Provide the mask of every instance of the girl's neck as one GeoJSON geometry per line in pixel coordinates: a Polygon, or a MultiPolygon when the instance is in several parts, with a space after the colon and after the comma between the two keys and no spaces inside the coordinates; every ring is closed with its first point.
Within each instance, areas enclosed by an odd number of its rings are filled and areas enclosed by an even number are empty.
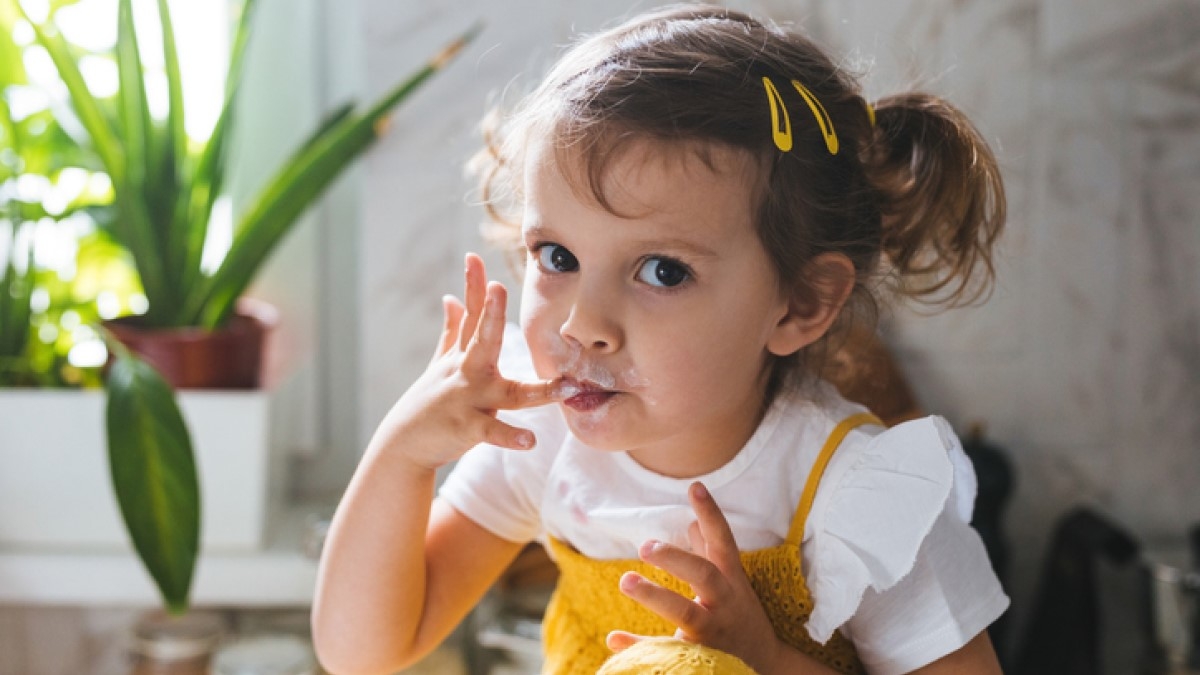
{"type": "Polygon", "coordinates": [[[628,455],[643,468],[666,477],[680,479],[698,478],[716,471],[730,462],[739,454],[756,432],[766,414],[768,407],[761,396],[730,410],[725,424],[720,426],[723,431],[698,441],[685,432],[651,445],[627,451],[628,455]]]}

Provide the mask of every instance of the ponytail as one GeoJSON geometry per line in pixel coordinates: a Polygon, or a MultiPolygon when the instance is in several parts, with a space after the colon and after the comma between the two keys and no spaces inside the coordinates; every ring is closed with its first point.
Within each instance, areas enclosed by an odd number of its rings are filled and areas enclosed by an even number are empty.
{"type": "Polygon", "coordinates": [[[882,224],[882,253],[899,293],[928,304],[956,306],[972,303],[990,294],[994,275],[992,247],[1001,232],[1005,219],[1004,189],[997,162],[983,138],[961,111],[935,96],[913,93],[887,97],[876,103],[874,137],[866,147],[863,159],[868,180],[878,193],[882,224]]]}

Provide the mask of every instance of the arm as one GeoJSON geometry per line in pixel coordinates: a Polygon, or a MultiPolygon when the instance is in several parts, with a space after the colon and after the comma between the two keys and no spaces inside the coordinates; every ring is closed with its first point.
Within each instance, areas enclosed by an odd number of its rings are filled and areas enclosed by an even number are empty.
{"type": "MultiPolygon", "coordinates": [[[[912,672],[911,675],[1002,675],[1001,668],[987,632],[985,630],[956,651],[912,672]]],[[[771,671],[763,671],[763,675],[774,672],[780,673],[831,674],[837,673],[787,645],[781,644],[771,671]]]]}
{"type": "Polygon", "coordinates": [[[504,324],[506,294],[500,284],[487,284],[482,262],[476,255],[467,257],[466,307],[451,297],[445,301],[445,329],[430,367],[392,408],[373,437],[334,516],[320,565],[312,618],[314,642],[323,665],[340,674],[390,673],[430,652],[450,632],[520,550],[520,544],[498,538],[442,502],[433,500],[436,470],[482,441],[519,451],[534,446],[531,432],[514,428],[494,418],[496,410],[546,404],[558,395],[557,382],[525,384],[502,379],[497,366],[504,324]]]}
{"type": "Polygon", "coordinates": [[[341,505],[327,541],[328,553],[323,556],[313,612],[314,641],[322,664],[339,675],[358,673],[392,673],[424,656],[444,640],[522,548],[520,544],[498,538],[439,500],[419,502],[410,496],[432,493],[432,488],[397,480],[387,486],[386,493],[410,495],[404,499],[378,498],[385,491],[362,489],[358,498],[341,505]]]}
{"type": "Polygon", "coordinates": [[[913,675],[953,675],[957,674],[974,675],[998,675],[1002,673],[997,657],[987,632],[983,631],[961,648],[930,664],[913,671],[913,675]]]}

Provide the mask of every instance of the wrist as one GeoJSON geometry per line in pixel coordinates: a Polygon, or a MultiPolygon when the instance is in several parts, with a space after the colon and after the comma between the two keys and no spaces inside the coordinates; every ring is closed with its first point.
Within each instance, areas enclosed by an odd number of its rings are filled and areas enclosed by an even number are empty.
{"type": "Polygon", "coordinates": [[[769,654],[761,666],[762,670],[758,671],[760,675],[793,675],[797,673],[803,673],[807,675],[836,675],[837,671],[831,669],[812,657],[800,651],[776,637],[773,641],[769,654]]]}
{"type": "Polygon", "coordinates": [[[420,481],[431,480],[435,478],[438,467],[436,463],[425,461],[410,451],[411,445],[406,443],[397,443],[377,442],[373,440],[368,446],[364,454],[363,462],[373,466],[395,479],[410,481],[420,481]]]}
{"type": "Polygon", "coordinates": [[[774,675],[789,672],[786,665],[789,661],[787,651],[792,648],[776,636],[772,636],[775,638],[769,642],[769,646],[762,663],[756,666],[756,669],[760,675],[774,675]]]}
{"type": "Polygon", "coordinates": [[[469,449],[452,435],[438,432],[403,416],[390,414],[380,426],[368,444],[364,457],[412,474],[421,475],[435,472],[441,467],[460,457],[469,449]]]}

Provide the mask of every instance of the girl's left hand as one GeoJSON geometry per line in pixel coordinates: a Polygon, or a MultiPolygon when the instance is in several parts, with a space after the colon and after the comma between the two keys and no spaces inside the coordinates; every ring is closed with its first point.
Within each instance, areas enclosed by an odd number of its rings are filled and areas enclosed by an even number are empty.
{"type": "MultiPolygon", "coordinates": [[[[621,577],[620,588],[624,594],[678,627],[674,637],[718,649],[738,657],[760,673],[770,673],[782,647],[764,610],[745,573],[733,535],[721,510],[703,485],[697,481],[689,489],[689,497],[698,518],[688,529],[692,552],[655,540],[645,542],[639,549],[640,558],[689,584],[696,596],[693,600],[657,585],[635,572],[628,572],[621,577]]],[[[623,631],[613,631],[606,637],[609,649],[620,651],[646,638],[623,631]]]]}

